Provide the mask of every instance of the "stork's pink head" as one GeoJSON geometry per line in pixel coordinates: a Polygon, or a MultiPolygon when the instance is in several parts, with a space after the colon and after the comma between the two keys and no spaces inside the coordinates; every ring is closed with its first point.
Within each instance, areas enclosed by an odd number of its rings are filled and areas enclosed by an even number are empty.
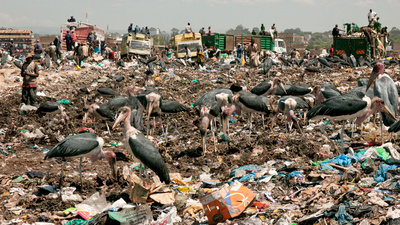
{"type": "Polygon", "coordinates": [[[134,96],[135,87],[135,83],[134,85],[128,87],[128,92],[129,96],[134,96]]]}
{"type": "Polygon", "coordinates": [[[380,75],[384,73],[385,65],[379,62],[374,65],[373,70],[371,73],[367,86],[366,90],[370,89],[369,88],[379,75],[380,75]]]}
{"type": "Polygon", "coordinates": [[[374,97],[371,101],[371,108],[373,112],[375,112],[379,111],[384,113],[393,119],[396,119],[392,112],[391,111],[381,98],[377,97],[374,97]]]}
{"type": "Polygon", "coordinates": [[[116,161],[116,154],[114,152],[110,151],[105,151],[103,154],[103,156],[108,162],[112,171],[112,176],[115,178],[117,178],[117,174],[116,161]]]}
{"type": "Polygon", "coordinates": [[[275,93],[277,89],[278,86],[283,90],[286,95],[287,93],[282,82],[279,78],[275,78],[273,81],[273,90],[271,94],[274,95],[275,95],[275,93]]]}

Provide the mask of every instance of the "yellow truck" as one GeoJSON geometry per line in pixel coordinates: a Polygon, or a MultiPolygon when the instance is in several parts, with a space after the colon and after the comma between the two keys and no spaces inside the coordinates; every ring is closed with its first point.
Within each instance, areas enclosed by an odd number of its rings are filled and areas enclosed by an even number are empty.
{"type": "Polygon", "coordinates": [[[131,32],[123,36],[121,43],[121,58],[129,57],[133,55],[150,55],[151,53],[151,49],[153,45],[153,38],[149,37],[144,34],[138,33],[136,34],[131,32]]]}
{"type": "Polygon", "coordinates": [[[191,53],[191,57],[197,57],[197,48],[202,49],[202,43],[201,34],[199,33],[186,33],[182,34],[179,34],[174,37],[174,42],[175,54],[176,58],[184,58],[186,55],[186,50],[185,48],[186,46],[190,49],[191,53]]]}

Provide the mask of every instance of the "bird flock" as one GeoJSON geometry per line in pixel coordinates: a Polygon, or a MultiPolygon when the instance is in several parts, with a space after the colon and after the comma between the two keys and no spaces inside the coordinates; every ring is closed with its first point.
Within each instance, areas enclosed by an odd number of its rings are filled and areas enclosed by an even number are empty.
{"type": "MultiPolygon", "coordinates": [[[[157,135],[156,126],[163,115],[167,117],[166,129],[160,120],[161,137],[167,138],[170,114],[185,112],[189,115],[192,110],[196,112],[198,120],[199,142],[202,146],[203,155],[212,153],[207,150],[207,134],[210,130],[214,144],[214,152],[218,151],[216,133],[221,132],[223,140],[229,144],[230,140],[237,134],[230,132],[230,118],[247,116],[249,124],[241,130],[248,130],[248,139],[254,134],[253,123],[254,114],[262,115],[262,132],[269,132],[275,125],[280,114],[285,115],[285,133],[296,131],[302,135],[302,126],[306,125],[308,121],[315,121],[326,119],[342,123],[341,142],[342,150],[344,151],[343,135],[345,124],[350,123],[359,124],[380,111],[381,129],[383,125],[389,127],[389,132],[396,132],[400,130],[400,121],[396,121],[399,99],[398,86],[385,72],[385,65],[389,66],[400,62],[394,60],[372,61],[361,58],[357,59],[353,56],[347,57],[315,57],[307,60],[290,59],[284,56],[271,57],[267,54],[259,66],[263,74],[268,74],[275,65],[283,68],[294,67],[301,69],[303,79],[308,74],[312,74],[311,78],[308,83],[304,82],[293,86],[284,84],[280,78],[266,78],[248,92],[246,86],[238,82],[232,84],[228,87],[221,87],[204,93],[189,107],[176,101],[164,100],[158,89],[151,86],[150,76],[157,67],[157,57],[146,59],[139,58],[142,64],[148,66],[144,90],[135,96],[135,83],[128,88],[127,97],[119,94],[115,89],[107,87],[98,87],[96,97],[105,96],[112,99],[105,102],[94,102],[87,105],[87,110],[82,121],[85,125],[89,117],[94,120],[95,129],[97,133],[99,123],[105,123],[109,134],[121,125],[123,129],[123,142],[126,150],[146,167],[155,172],[161,180],[167,184],[171,182],[168,168],[155,145],[147,138],[151,135],[157,135]],[[315,84],[315,78],[326,68],[336,67],[355,67],[362,66],[373,67],[369,79],[361,78],[358,82],[358,87],[352,89],[346,93],[341,93],[333,84],[326,82],[315,84]],[[113,122],[111,129],[107,122],[113,122]]],[[[66,160],[72,158],[80,158],[80,174],[82,158],[86,157],[94,161],[103,158],[109,162],[113,177],[117,178],[116,155],[111,151],[103,151],[104,140],[93,133],[81,133],[67,137],[61,141],[47,153],[45,159],[56,157],[66,160]]],[[[45,102],[38,108],[37,113],[41,115],[59,113],[68,121],[62,106],[56,102],[45,102]]],[[[214,69],[229,66],[231,71],[237,67],[237,60],[227,61],[222,60],[214,63],[214,69]]],[[[89,91],[85,86],[79,86],[76,91],[86,95],[83,99],[86,105],[89,91]]],[[[118,83],[126,81],[123,76],[114,76],[115,82],[114,87],[119,90],[118,83]]],[[[323,123],[320,130],[329,139],[323,123]]],[[[165,70],[165,61],[160,61],[160,67],[165,70]]],[[[146,172],[141,171],[140,175],[149,176],[146,172]]],[[[50,118],[48,118],[48,125],[50,130],[50,118]]],[[[251,72],[246,74],[251,77],[251,72]]],[[[64,171],[65,162],[62,167],[64,171]]],[[[177,131],[176,119],[175,125],[177,131]]]]}

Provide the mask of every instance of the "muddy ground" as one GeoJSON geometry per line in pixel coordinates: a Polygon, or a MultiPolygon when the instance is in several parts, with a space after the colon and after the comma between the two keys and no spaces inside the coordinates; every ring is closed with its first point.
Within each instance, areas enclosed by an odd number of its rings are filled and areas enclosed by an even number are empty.
{"type": "MultiPolygon", "coordinates": [[[[0,102],[0,128],[1,132],[0,157],[0,219],[7,220],[18,218],[30,223],[36,222],[43,215],[58,223],[62,219],[54,217],[58,212],[74,206],[75,202],[60,202],[57,196],[51,195],[40,190],[39,186],[47,184],[58,186],[62,163],[60,159],[43,160],[46,152],[58,143],[58,139],[77,133],[83,127],[95,128],[92,120],[82,125],[82,119],[85,112],[84,95],[73,92],[77,86],[84,85],[91,90],[87,104],[95,101],[96,89],[101,86],[110,87],[115,83],[110,76],[120,74],[126,78],[119,85],[119,92],[126,96],[128,86],[136,83],[135,93],[142,92],[144,84],[144,69],[123,69],[114,67],[104,68],[84,68],[79,70],[69,65],[57,70],[41,70],[38,85],[38,92],[43,92],[46,96],[38,96],[39,103],[65,99],[71,102],[64,107],[69,119],[68,126],[56,115],[55,127],[51,126],[51,131],[47,130],[47,117],[40,118],[34,111],[24,113],[20,111],[21,101],[19,69],[12,66],[0,70],[2,77],[2,88],[0,102]],[[9,210],[6,206],[16,193],[10,193],[13,187],[20,191],[14,205],[24,210],[18,214],[9,210]],[[41,129],[45,135],[42,139],[26,139],[23,135],[23,130],[30,132],[37,128],[41,129]],[[43,172],[41,178],[28,178],[26,172],[43,172]],[[105,83],[96,83],[101,78],[109,78],[105,83]],[[13,182],[18,176],[26,179],[22,181],[13,182]]],[[[261,115],[253,116],[253,134],[248,139],[248,130],[237,132],[249,124],[247,115],[233,116],[234,123],[230,124],[229,142],[223,141],[218,133],[217,152],[214,152],[212,137],[209,132],[207,137],[207,151],[203,157],[198,127],[199,119],[192,107],[190,112],[170,116],[177,120],[179,134],[174,133],[174,123],[170,120],[168,141],[161,137],[161,128],[157,127],[152,139],[162,155],[171,173],[180,173],[183,178],[191,177],[196,182],[201,173],[210,172],[213,178],[223,182],[228,181],[230,171],[235,167],[251,164],[262,165],[270,160],[295,161],[296,167],[301,167],[308,173],[312,170],[310,163],[326,159],[326,154],[321,151],[322,145],[329,144],[328,140],[322,135],[317,125],[314,129],[303,129],[303,135],[296,131],[286,134],[284,127],[284,116],[280,115],[276,127],[270,127],[271,118],[265,118],[266,128],[262,128],[261,115]],[[262,149],[256,154],[253,149],[262,149]]],[[[63,186],[78,187],[76,192],[84,199],[99,191],[104,194],[111,203],[121,198],[130,203],[128,188],[129,183],[121,176],[123,166],[131,166],[134,162],[122,145],[114,146],[107,143],[123,142],[121,130],[111,131],[111,136],[107,133],[106,124],[101,122],[96,133],[105,139],[105,149],[117,152],[119,178],[117,182],[111,179],[108,164],[104,161],[91,162],[86,158],[83,162],[83,188],[80,183],[78,171],[79,159],[74,160],[66,166],[63,186]]],[[[221,86],[230,87],[231,83],[240,82],[249,89],[266,79],[266,75],[256,74],[253,69],[249,74],[243,68],[231,76],[224,72],[212,72],[183,69],[157,74],[163,81],[156,81],[154,86],[158,88],[164,99],[174,100],[190,107],[203,93],[221,86]]],[[[314,80],[309,74],[302,78],[304,68],[287,69],[275,68],[271,73],[271,78],[278,76],[287,84],[294,85],[301,82],[305,82],[311,85],[326,81],[330,82],[343,91],[356,86],[359,78],[364,77],[368,78],[371,68],[326,70],[314,80]]],[[[280,182],[281,188],[273,191],[272,195],[277,199],[298,190],[289,183],[280,182]]],[[[365,133],[351,140],[352,143],[364,143],[372,137],[365,133]]],[[[328,134],[339,131],[339,124],[333,123],[329,126],[328,134]]],[[[178,215],[186,219],[182,224],[191,221],[189,216],[182,215],[183,208],[178,208],[178,215]]],[[[399,77],[399,72],[392,68],[391,76],[396,81],[399,77]]],[[[332,156],[340,155],[341,151],[337,142],[337,150],[331,149],[332,156]]],[[[111,97],[99,97],[96,101],[103,101],[111,97]]],[[[244,213],[237,221],[247,217],[244,213]]],[[[198,198],[198,195],[190,195],[191,198],[198,198]]],[[[302,122],[304,128],[310,127],[302,122]]],[[[165,126],[166,117],[162,117],[165,126]]],[[[306,209],[303,214],[309,214],[306,209]]],[[[282,161],[275,165],[280,166],[282,161]]],[[[111,127],[113,122],[108,122],[111,127]]]]}

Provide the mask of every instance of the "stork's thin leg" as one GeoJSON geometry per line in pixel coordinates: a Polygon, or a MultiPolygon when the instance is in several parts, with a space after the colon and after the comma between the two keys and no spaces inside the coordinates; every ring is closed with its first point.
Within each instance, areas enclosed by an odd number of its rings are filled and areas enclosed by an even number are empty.
{"type": "Polygon", "coordinates": [[[351,138],[355,137],[354,136],[354,130],[355,120],[357,119],[353,119],[351,126],[351,138]]]}
{"type": "Polygon", "coordinates": [[[227,128],[227,138],[226,136],[227,140],[229,136],[229,130],[230,124],[229,119],[228,117],[227,128]]]}
{"type": "Polygon", "coordinates": [[[108,124],[106,120],[106,124],[107,130],[110,136],[111,136],[110,130],[108,124]]]}
{"type": "Polygon", "coordinates": [[[326,136],[331,143],[334,149],[336,149],[336,147],[334,143],[329,137],[327,133],[325,131],[326,124],[325,126],[324,122],[320,129],[322,133],[326,136]]]}
{"type": "Polygon", "coordinates": [[[167,119],[165,133],[166,138],[168,134],[169,118],[169,115],[167,115],[167,119]]]}
{"type": "Polygon", "coordinates": [[[160,120],[160,124],[162,132],[162,137],[165,133],[164,132],[164,129],[161,116],[159,118],[160,120]]]}
{"type": "Polygon", "coordinates": [[[264,118],[264,114],[262,114],[262,120],[263,126],[263,130],[265,130],[265,125],[264,118]]]}
{"type": "Polygon", "coordinates": [[[50,129],[50,120],[49,116],[47,116],[48,118],[48,128],[49,134],[51,130],[50,129]]]}
{"type": "Polygon", "coordinates": [[[306,116],[308,112],[308,109],[306,109],[304,113],[304,118],[303,119],[305,125],[306,123],[306,116]]]}
{"type": "Polygon", "coordinates": [[[54,120],[54,114],[53,116],[52,123],[53,127],[55,127],[54,120]]]}
{"type": "Polygon", "coordinates": [[[147,131],[147,136],[149,136],[150,128],[150,119],[149,118],[147,122],[147,126],[146,133],[147,131]]]}
{"type": "MultiPolygon", "coordinates": [[[[61,190],[63,179],[63,173],[65,166],[67,162],[66,160],[62,166],[62,168],[60,176],[60,182],[59,183],[60,189],[61,190]]],[[[61,195],[61,191],[60,191],[60,195],[61,195]]]]}
{"type": "Polygon", "coordinates": [[[384,144],[383,135],[383,124],[382,117],[382,113],[381,111],[380,119],[380,123],[381,137],[381,144],[383,145],[384,144]]]}
{"type": "Polygon", "coordinates": [[[180,134],[177,126],[177,122],[176,119],[173,119],[175,127],[174,134],[178,134],[179,135],[180,134]]]}
{"type": "Polygon", "coordinates": [[[139,177],[141,180],[143,171],[142,168],[142,164],[139,164],[139,177]]]}
{"type": "Polygon", "coordinates": [[[249,131],[250,129],[249,134],[249,138],[250,140],[252,125],[252,113],[249,113],[249,131]]]}
{"type": "Polygon", "coordinates": [[[80,179],[81,185],[81,189],[83,187],[82,176],[82,156],[80,159],[79,170],[80,179]]]}
{"type": "Polygon", "coordinates": [[[216,146],[216,141],[214,127],[212,123],[212,121],[210,125],[210,126],[213,137],[214,147],[214,152],[216,152],[217,151],[216,146]]]}
{"type": "Polygon", "coordinates": [[[342,126],[341,135],[341,141],[342,153],[344,153],[344,133],[345,123],[347,122],[343,122],[342,126]]]}

